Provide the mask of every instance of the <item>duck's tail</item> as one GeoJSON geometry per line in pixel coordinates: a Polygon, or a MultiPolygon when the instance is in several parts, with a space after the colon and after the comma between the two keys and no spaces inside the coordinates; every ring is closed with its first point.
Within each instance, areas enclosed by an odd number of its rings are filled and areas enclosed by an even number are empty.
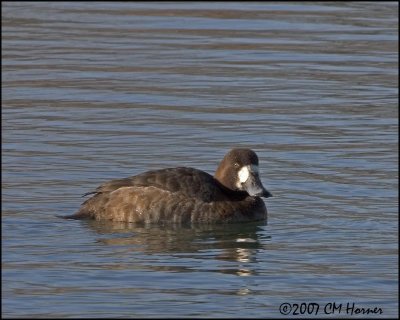
{"type": "Polygon", "coordinates": [[[75,213],[71,215],[63,216],[57,216],[57,217],[65,219],[83,220],[84,219],[93,219],[94,217],[92,213],[86,211],[80,210],[75,213]]]}

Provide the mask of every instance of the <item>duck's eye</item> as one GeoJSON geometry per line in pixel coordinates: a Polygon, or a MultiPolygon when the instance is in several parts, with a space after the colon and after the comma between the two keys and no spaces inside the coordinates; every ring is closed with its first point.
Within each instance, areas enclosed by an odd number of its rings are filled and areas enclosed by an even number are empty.
{"type": "Polygon", "coordinates": [[[239,168],[240,164],[239,166],[239,163],[234,163],[234,167],[237,168],[239,168]]]}

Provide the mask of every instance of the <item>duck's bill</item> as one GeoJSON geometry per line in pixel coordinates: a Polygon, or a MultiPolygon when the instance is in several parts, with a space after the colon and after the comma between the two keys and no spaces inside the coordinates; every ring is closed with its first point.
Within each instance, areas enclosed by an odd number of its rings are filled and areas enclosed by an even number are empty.
{"type": "Polygon", "coordinates": [[[273,196],[269,191],[265,189],[257,175],[250,175],[249,177],[243,185],[244,190],[251,196],[256,196],[261,197],[268,198],[273,196]]]}
{"type": "Polygon", "coordinates": [[[256,196],[261,197],[268,198],[273,196],[272,193],[271,194],[268,190],[264,189],[261,193],[256,194],[256,196]]]}

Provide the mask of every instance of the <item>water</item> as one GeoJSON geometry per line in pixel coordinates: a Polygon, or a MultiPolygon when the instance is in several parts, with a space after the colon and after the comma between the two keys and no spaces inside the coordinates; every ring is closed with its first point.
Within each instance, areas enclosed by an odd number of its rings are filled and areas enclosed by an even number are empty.
{"type": "MultiPolygon", "coordinates": [[[[398,3],[210,3],[102,2],[98,3],[2,2],[2,317],[279,317],[281,303],[317,303],[319,317],[349,317],[346,305],[354,302],[357,308],[379,308],[382,312],[362,316],[395,318],[398,314],[398,3]],[[168,166],[191,166],[213,173],[226,151],[235,146],[249,147],[258,152],[263,183],[275,196],[266,201],[269,212],[268,222],[215,227],[133,228],[129,225],[63,220],[55,216],[73,214],[83,200],[80,196],[108,180],[168,166]],[[330,314],[329,303],[343,306],[330,314]]],[[[302,317],[316,317],[305,312],[302,317]]]]}

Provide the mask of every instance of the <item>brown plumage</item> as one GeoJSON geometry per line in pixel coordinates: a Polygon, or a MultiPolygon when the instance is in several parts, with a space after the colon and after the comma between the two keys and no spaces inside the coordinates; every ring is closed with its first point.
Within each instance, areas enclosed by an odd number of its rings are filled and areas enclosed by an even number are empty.
{"type": "Polygon", "coordinates": [[[272,195],[263,188],[257,172],[253,172],[251,168],[256,168],[258,161],[257,155],[249,149],[233,149],[224,157],[219,166],[214,177],[207,173],[200,170],[185,167],[171,168],[150,171],[126,178],[112,180],[101,185],[93,192],[87,193],[94,195],[83,203],[80,209],[73,215],[65,218],[106,220],[142,223],[198,223],[218,223],[263,220],[267,218],[267,211],[264,203],[259,196],[268,197],[272,195]],[[249,168],[248,175],[245,168],[241,174],[242,180],[248,176],[246,181],[240,182],[239,171],[244,167],[249,168]]]}

